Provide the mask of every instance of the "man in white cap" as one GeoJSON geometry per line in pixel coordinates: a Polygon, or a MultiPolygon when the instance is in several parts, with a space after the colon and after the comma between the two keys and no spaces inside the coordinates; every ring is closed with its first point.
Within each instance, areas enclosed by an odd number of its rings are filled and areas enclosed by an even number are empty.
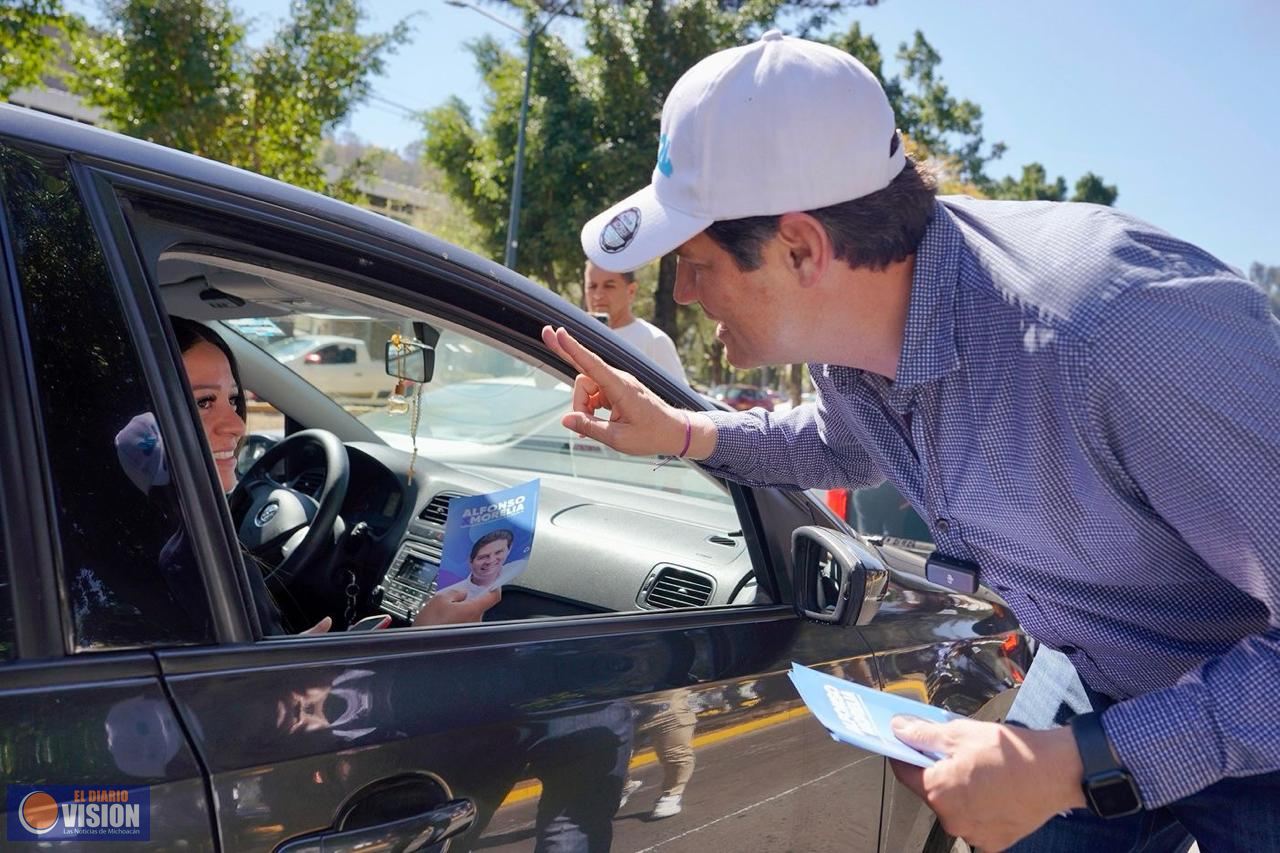
{"type": "Polygon", "coordinates": [[[626,271],[673,250],[679,254],[676,301],[702,304],[735,367],[808,362],[820,399],[786,414],[683,411],[665,404],[632,378],[605,365],[563,330],[545,329],[544,341],[580,370],[566,426],[625,452],[689,456],[714,473],[750,484],[829,488],[893,482],[930,526],[936,545],[935,562],[962,592],[980,582],[1004,597],[1028,631],[1084,682],[1087,712],[1041,730],[965,720],[943,725],[899,720],[894,731],[906,742],[946,756],[927,771],[895,764],[895,773],[936,811],[944,828],[986,850],[1177,850],[1194,835],[1206,850],[1280,850],[1280,531],[1280,329],[1260,291],[1207,253],[1114,210],[1089,205],[937,198],[929,175],[904,154],[886,97],[874,77],[847,53],[771,31],[757,43],[711,55],[685,74],[665,101],[653,183],[586,224],[581,239],[593,264],[626,271]]]}

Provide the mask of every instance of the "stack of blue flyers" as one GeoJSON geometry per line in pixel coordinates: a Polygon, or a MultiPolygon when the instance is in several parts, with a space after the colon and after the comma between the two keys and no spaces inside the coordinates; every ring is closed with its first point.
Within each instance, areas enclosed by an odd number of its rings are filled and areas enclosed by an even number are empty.
{"type": "Polygon", "coordinates": [[[943,723],[963,718],[943,709],[834,677],[794,663],[789,676],[807,707],[835,739],[895,759],[920,767],[929,767],[942,757],[921,752],[901,742],[892,732],[890,722],[894,716],[914,716],[930,722],[943,723]]]}

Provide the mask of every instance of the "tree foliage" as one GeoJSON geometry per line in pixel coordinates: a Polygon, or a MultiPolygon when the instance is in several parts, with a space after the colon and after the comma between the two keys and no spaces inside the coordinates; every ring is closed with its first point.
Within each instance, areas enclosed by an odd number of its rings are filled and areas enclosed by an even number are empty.
{"type": "Polygon", "coordinates": [[[329,182],[316,159],[324,134],[343,121],[370,92],[371,79],[382,72],[387,54],[406,39],[409,31],[403,21],[386,33],[364,34],[358,31],[366,15],[359,0],[292,0],[288,21],[257,51],[245,45],[245,25],[226,0],[107,0],[103,9],[110,26],[105,33],[88,34],[77,44],[75,88],[88,102],[102,109],[107,120],[122,132],[259,172],[295,184],[349,198],[356,196],[353,171],[329,182]]]}
{"type": "MultiPolygon", "coordinates": [[[[784,15],[803,9],[813,13],[802,25],[818,20],[824,3],[798,4],[789,0],[630,0],[624,4],[607,0],[576,0],[572,9],[582,16],[586,54],[576,58],[557,39],[546,35],[538,42],[526,141],[525,184],[520,223],[519,270],[576,300],[583,261],[578,236],[582,223],[612,202],[650,182],[662,105],[675,80],[698,60],[719,49],[748,42],[784,15]]],[[[886,74],[884,56],[876,40],[855,23],[845,32],[827,40],[857,57],[882,80],[913,154],[936,164],[943,173],[942,189],[979,195],[1065,199],[1065,179],[1050,181],[1039,163],[1025,166],[1022,180],[992,181],[987,172],[1006,146],[984,140],[982,108],[952,92],[940,72],[941,56],[919,31],[894,54],[901,72],[886,74]]],[[[523,57],[504,50],[494,39],[482,39],[472,47],[486,91],[482,115],[476,116],[457,98],[427,114],[424,156],[444,174],[447,188],[478,223],[485,253],[498,258],[504,246],[521,94],[523,57]]],[[[712,326],[697,310],[678,309],[673,300],[674,264],[668,257],[654,270],[640,270],[644,305],[650,304],[645,285],[652,285],[652,320],[673,337],[690,371],[714,382],[731,380],[712,326]]],[[[1075,199],[1111,203],[1117,191],[1091,172],[1077,182],[1075,199]]],[[[797,373],[792,394],[799,394],[797,373]]]]}
{"type": "Polygon", "coordinates": [[[56,73],[62,43],[77,26],[78,21],[65,15],[61,0],[0,0],[0,99],[6,99],[18,89],[38,86],[46,75],[56,73]]]}
{"type": "Polygon", "coordinates": [[[1268,294],[1272,311],[1276,316],[1280,318],[1280,266],[1273,266],[1265,265],[1259,262],[1255,262],[1250,265],[1249,274],[1250,280],[1256,283],[1268,294]]]}

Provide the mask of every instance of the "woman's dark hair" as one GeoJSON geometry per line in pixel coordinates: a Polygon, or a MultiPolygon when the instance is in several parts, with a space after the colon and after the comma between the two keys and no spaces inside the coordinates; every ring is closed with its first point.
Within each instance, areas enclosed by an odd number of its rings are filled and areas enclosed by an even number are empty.
{"type": "Polygon", "coordinates": [[[203,324],[182,317],[170,316],[170,320],[181,352],[185,353],[200,343],[205,342],[217,347],[227,359],[236,386],[241,392],[236,407],[237,412],[243,421],[248,419],[244,393],[235,357],[227,344],[218,334],[203,324]]]}
{"type": "Polygon", "coordinates": [[[514,542],[514,532],[508,529],[498,529],[486,534],[474,543],[469,559],[474,560],[478,552],[485,546],[493,542],[500,540],[505,540],[510,548],[514,542]]]}
{"type": "MultiPolygon", "coordinates": [[[[832,240],[835,257],[848,263],[851,267],[881,271],[890,264],[904,260],[915,252],[934,213],[936,193],[936,179],[929,170],[907,157],[903,169],[886,188],[861,198],[806,212],[821,223],[832,240]]],[[[757,269],[761,263],[760,253],[763,244],[777,233],[781,216],[759,216],[713,222],[704,232],[733,257],[739,269],[745,272],[757,269]]]]}

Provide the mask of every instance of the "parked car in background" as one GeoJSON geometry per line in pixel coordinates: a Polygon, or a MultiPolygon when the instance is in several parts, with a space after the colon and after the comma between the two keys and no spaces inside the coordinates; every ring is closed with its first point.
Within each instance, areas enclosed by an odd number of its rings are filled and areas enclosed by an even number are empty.
{"type": "Polygon", "coordinates": [[[0,513],[0,783],[40,793],[38,843],[57,848],[69,830],[55,805],[70,789],[127,792],[149,818],[148,835],[111,848],[199,851],[405,850],[725,850],[960,851],[929,809],[899,784],[883,757],[835,742],[802,705],[787,676],[793,662],[983,719],[1003,720],[1032,648],[1006,606],[986,589],[964,596],[928,582],[918,553],[872,544],[810,493],[725,483],[687,460],[626,457],[563,428],[576,371],[541,344],[541,326],[557,323],[673,405],[704,411],[712,404],[629,348],[584,311],[511,271],[385,217],[217,163],[10,106],[0,106],[0,513]],[[484,494],[538,480],[536,535],[523,572],[477,624],[411,628],[412,616],[434,597],[452,498],[484,494]],[[213,329],[236,356],[242,389],[274,412],[271,430],[253,428],[239,485],[225,497],[169,317],[182,317],[213,329]],[[368,342],[397,335],[404,351],[378,365],[346,338],[300,343],[302,370],[280,360],[272,329],[369,329],[368,342]],[[663,780],[675,749],[691,751],[696,766],[673,804],[663,780]],[[305,369],[355,363],[371,374],[362,389],[305,369]],[[388,367],[420,380],[391,406],[368,403],[393,382],[388,367]],[[356,361],[306,361],[327,347],[355,349],[356,361]],[[393,619],[389,630],[342,630],[378,614],[393,619]],[[325,616],[335,623],[328,634],[298,634],[325,616]],[[290,633],[270,635],[272,601],[290,633]]]}
{"type": "Polygon", "coordinates": [[[372,359],[365,341],[357,338],[331,335],[301,335],[275,339],[266,346],[266,351],[329,396],[351,400],[374,399],[387,396],[389,383],[385,380],[381,352],[376,362],[372,359]]]}
{"type": "Polygon", "coordinates": [[[762,408],[768,411],[774,411],[774,399],[765,389],[749,385],[717,385],[711,389],[710,396],[724,403],[729,407],[735,410],[742,411],[754,408],[762,408]]]}

